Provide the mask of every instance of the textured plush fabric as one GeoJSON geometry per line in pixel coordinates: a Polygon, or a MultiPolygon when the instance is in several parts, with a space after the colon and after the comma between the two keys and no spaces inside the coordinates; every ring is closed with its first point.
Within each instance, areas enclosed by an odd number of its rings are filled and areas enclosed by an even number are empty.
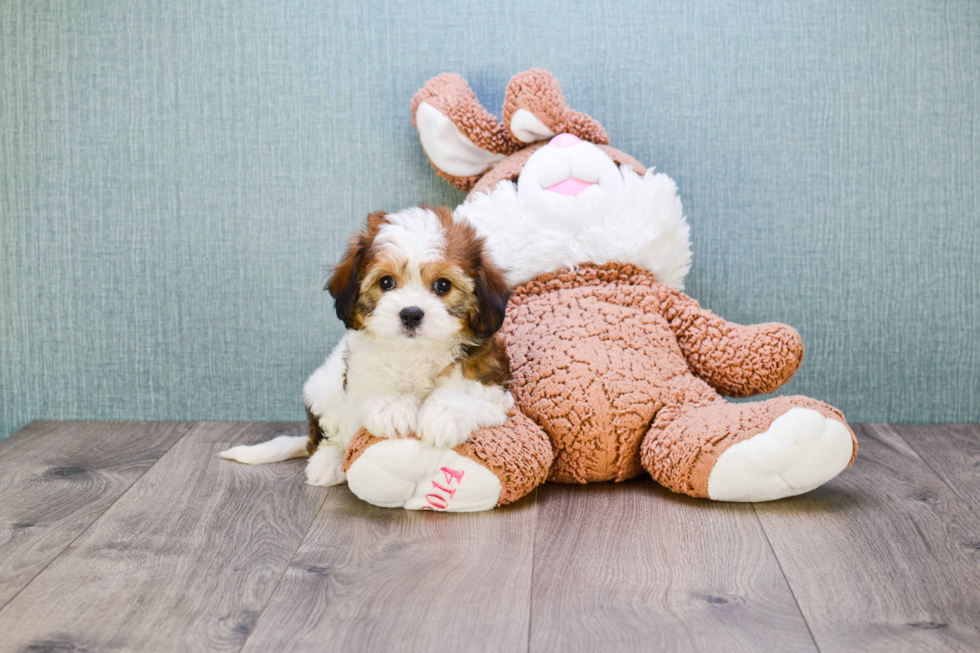
{"type": "MultiPolygon", "coordinates": [[[[728,446],[764,430],[781,413],[763,404],[727,405],[714,388],[731,395],[748,396],[773,390],[787,381],[798,368],[804,352],[796,330],[781,324],[742,326],[725,321],[676,290],[655,281],[651,274],[633,266],[610,263],[544,275],[515,289],[502,332],[508,344],[516,405],[548,433],[556,455],[548,480],[571,483],[629,479],[648,469],[658,481],[677,491],[705,497],[704,487],[690,481],[692,473],[706,484],[710,465],[728,446]],[[717,422],[709,429],[672,428],[672,423],[699,407],[717,404],[732,407],[712,409],[717,422]],[[649,431],[661,446],[648,444],[646,458],[641,460],[641,443],[649,431]],[[704,479],[691,470],[701,460],[704,479]]],[[[818,405],[833,412],[822,403],[798,397],[792,405],[818,405]]]]}
{"type": "Polygon", "coordinates": [[[322,288],[326,266],[337,262],[347,239],[371,210],[395,210],[422,202],[456,205],[465,197],[432,173],[410,122],[409,99],[430,77],[449,71],[465,76],[483,105],[499,111],[508,79],[517,72],[540,66],[556,74],[570,106],[599,120],[614,146],[676,179],[691,226],[695,261],[685,292],[723,317],[744,324],[776,320],[796,326],[808,348],[807,362],[781,392],[821,397],[856,421],[980,421],[980,228],[980,4],[973,0],[824,0],[696,0],[676,3],[568,2],[427,3],[323,0],[210,2],[130,0],[0,1],[0,439],[36,418],[303,420],[300,388],[343,331],[322,288]]]}
{"type": "Polygon", "coordinates": [[[555,134],[570,133],[582,139],[598,144],[608,145],[609,141],[608,135],[599,123],[589,116],[569,108],[558,83],[549,73],[539,69],[532,69],[515,75],[507,84],[502,114],[504,124],[509,127],[512,117],[517,110],[524,109],[530,112],[555,134]]]}
{"type": "Polygon", "coordinates": [[[641,447],[641,458],[643,466],[656,481],[675,492],[703,498],[708,497],[707,485],[710,473],[719,456],[732,445],[750,438],[768,429],[774,420],[795,407],[812,409],[847,426],[854,446],[851,461],[856,457],[858,449],[857,440],[840,412],[820,401],[800,396],[783,396],[760,402],[734,404],[718,401],[700,405],[695,401],[676,411],[666,411],[658,415],[641,447]]]}
{"type": "MultiPolygon", "coordinates": [[[[412,120],[414,126],[418,127],[416,112],[422,103],[429,104],[451,120],[465,137],[478,148],[503,155],[510,154],[520,146],[511,136],[507,128],[481,105],[466,81],[456,74],[445,73],[428,81],[425,86],[414,95],[411,102],[412,120]]],[[[474,186],[479,176],[459,177],[447,174],[437,167],[435,172],[461,190],[468,191],[474,186]]]]}
{"type": "MultiPolygon", "coordinates": [[[[540,428],[519,411],[512,411],[507,421],[499,427],[476,430],[466,442],[455,448],[456,452],[473,460],[492,471],[501,482],[501,494],[497,505],[509,504],[524,496],[546,480],[553,457],[551,445],[547,437],[540,428]]],[[[370,445],[383,441],[362,429],[351,442],[346,453],[343,466],[345,472],[370,445]]]]}
{"type": "MultiPolygon", "coordinates": [[[[544,429],[553,442],[555,457],[549,480],[570,483],[629,479],[641,473],[639,446],[654,416],[679,380],[699,384],[704,403],[719,398],[707,384],[691,376],[667,321],[656,313],[646,313],[638,303],[649,295],[649,285],[638,288],[620,282],[619,265],[610,264],[601,268],[583,267],[576,273],[548,274],[515,289],[502,332],[508,344],[515,404],[544,429]]],[[[628,281],[632,267],[621,278],[628,281]]]]}

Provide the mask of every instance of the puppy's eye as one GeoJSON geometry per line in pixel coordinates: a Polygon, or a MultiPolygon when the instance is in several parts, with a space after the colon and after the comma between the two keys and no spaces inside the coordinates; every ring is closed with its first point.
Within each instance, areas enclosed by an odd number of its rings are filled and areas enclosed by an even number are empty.
{"type": "Polygon", "coordinates": [[[437,295],[443,296],[449,293],[452,288],[452,285],[450,281],[444,278],[438,278],[435,282],[433,287],[437,295]]]}
{"type": "Polygon", "coordinates": [[[393,289],[396,284],[395,279],[391,276],[386,276],[381,278],[379,284],[382,291],[388,291],[393,289]]]}

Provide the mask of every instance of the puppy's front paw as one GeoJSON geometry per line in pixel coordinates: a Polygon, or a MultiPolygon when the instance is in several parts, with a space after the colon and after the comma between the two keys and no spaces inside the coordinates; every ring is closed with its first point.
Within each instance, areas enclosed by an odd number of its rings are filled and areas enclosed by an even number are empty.
{"type": "Polygon", "coordinates": [[[416,431],[419,418],[419,409],[418,404],[413,398],[402,395],[386,395],[369,401],[365,406],[364,426],[373,436],[387,438],[402,438],[416,431]]]}
{"type": "Polygon", "coordinates": [[[346,482],[346,476],[342,469],[344,453],[339,447],[327,444],[322,444],[310,458],[306,466],[307,484],[315,486],[329,486],[336,485],[346,482]]]}
{"type": "Polygon", "coordinates": [[[466,441],[476,426],[473,416],[460,407],[431,402],[424,405],[419,415],[418,434],[424,444],[437,447],[451,449],[466,441]]]}

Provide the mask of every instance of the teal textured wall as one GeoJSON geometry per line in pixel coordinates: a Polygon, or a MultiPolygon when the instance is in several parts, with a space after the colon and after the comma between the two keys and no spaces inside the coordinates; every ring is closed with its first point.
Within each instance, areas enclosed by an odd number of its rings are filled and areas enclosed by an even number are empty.
{"type": "Polygon", "coordinates": [[[350,232],[370,210],[462,199],[431,171],[410,125],[409,100],[426,79],[445,70],[464,74],[490,109],[498,112],[509,75],[537,65],[556,73],[572,106],[601,120],[617,147],[677,179],[692,227],[695,257],[688,293],[737,323],[778,320],[797,326],[808,348],[803,368],[785,390],[826,399],[856,421],[979,421],[980,405],[980,4],[972,0],[879,0],[874,2],[762,0],[661,3],[565,2],[427,3],[156,0],[62,2],[3,0],[0,11],[0,439],[34,418],[302,420],[300,386],[341,333],[321,284],[350,232]]]}

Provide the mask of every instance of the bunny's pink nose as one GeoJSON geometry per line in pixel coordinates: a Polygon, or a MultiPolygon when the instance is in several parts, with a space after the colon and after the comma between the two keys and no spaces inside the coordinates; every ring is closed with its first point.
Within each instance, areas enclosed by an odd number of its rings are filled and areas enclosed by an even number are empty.
{"type": "Polygon", "coordinates": [[[581,139],[569,133],[561,133],[552,138],[549,144],[554,147],[563,148],[571,147],[581,142],[581,139]]]}

